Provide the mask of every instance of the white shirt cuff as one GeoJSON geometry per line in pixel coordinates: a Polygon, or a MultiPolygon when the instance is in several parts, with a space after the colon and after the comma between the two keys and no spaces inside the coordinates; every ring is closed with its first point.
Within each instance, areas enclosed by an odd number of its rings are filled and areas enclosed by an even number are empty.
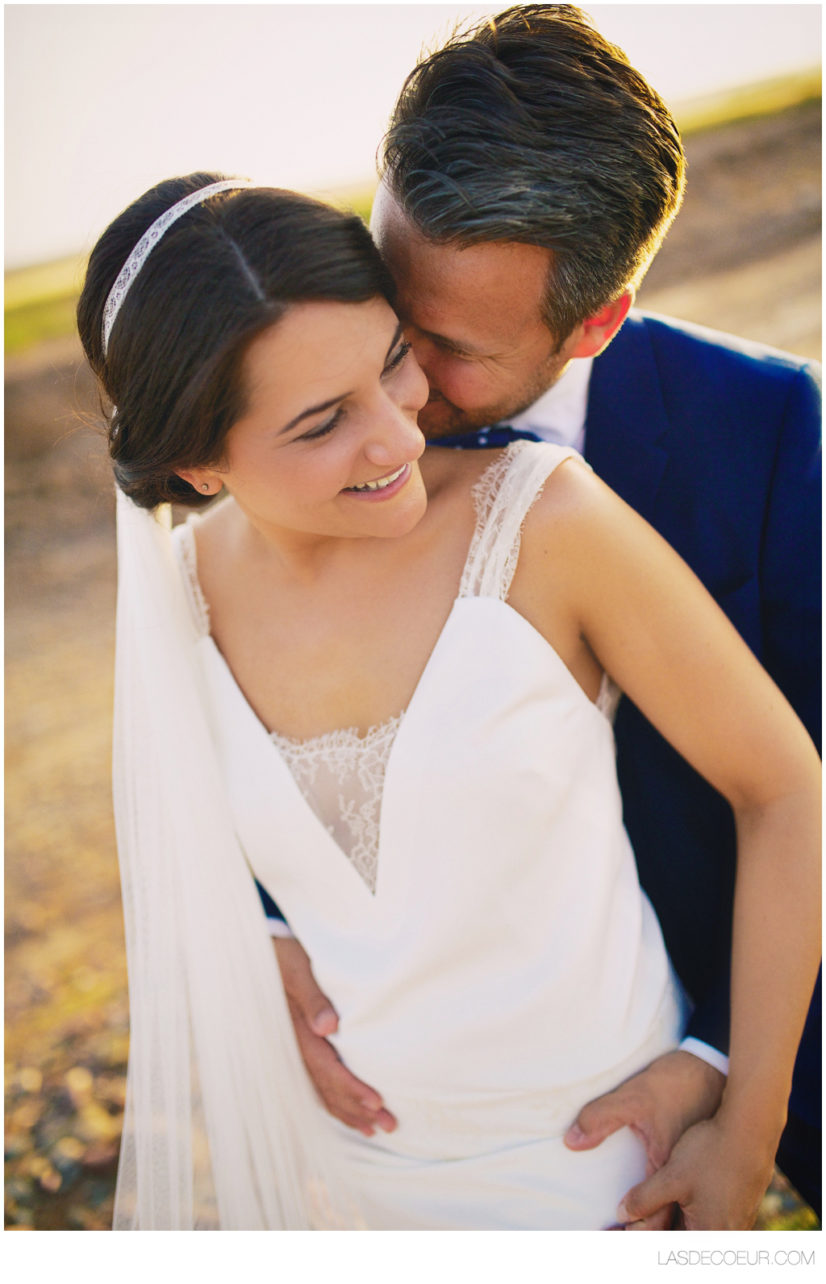
{"type": "Polygon", "coordinates": [[[706,1043],[693,1037],[687,1037],[680,1043],[680,1050],[688,1052],[714,1067],[724,1075],[728,1076],[729,1064],[729,1057],[706,1043]]]}
{"type": "Polygon", "coordinates": [[[283,919],[268,917],[266,920],[269,933],[272,938],[292,938],[294,935],[290,927],[283,919]]]}

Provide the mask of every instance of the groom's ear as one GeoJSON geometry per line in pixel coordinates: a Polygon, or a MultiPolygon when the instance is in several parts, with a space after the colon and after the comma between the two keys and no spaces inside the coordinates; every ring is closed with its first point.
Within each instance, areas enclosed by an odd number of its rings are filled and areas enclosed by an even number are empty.
{"type": "Polygon", "coordinates": [[[598,355],[608,344],[617,332],[624,321],[633,302],[633,293],[629,291],[625,293],[618,299],[605,305],[599,312],[582,322],[567,340],[565,346],[568,356],[572,358],[592,357],[598,355]]]}

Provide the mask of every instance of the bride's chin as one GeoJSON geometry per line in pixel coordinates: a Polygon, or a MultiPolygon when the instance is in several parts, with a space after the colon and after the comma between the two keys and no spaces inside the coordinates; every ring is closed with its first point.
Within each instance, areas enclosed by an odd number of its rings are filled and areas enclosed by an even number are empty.
{"type": "Polygon", "coordinates": [[[418,460],[410,463],[410,471],[401,488],[393,494],[386,497],[357,495],[347,490],[340,492],[339,521],[338,531],[344,537],[374,539],[396,539],[410,534],[421,521],[427,511],[428,499],[418,460]]]}
{"type": "Polygon", "coordinates": [[[428,505],[428,498],[423,479],[417,461],[412,464],[412,473],[402,493],[393,500],[386,511],[385,519],[382,523],[385,529],[375,532],[389,538],[400,538],[409,534],[416,528],[425,516],[428,505]]]}
{"type": "Polygon", "coordinates": [[[393,533],[398,538],[409,534],[418,527],[425,516],[428,505],[427,495],[422,484],[416,504],[411,504],[404,515],[400,519],[393,533]]]}

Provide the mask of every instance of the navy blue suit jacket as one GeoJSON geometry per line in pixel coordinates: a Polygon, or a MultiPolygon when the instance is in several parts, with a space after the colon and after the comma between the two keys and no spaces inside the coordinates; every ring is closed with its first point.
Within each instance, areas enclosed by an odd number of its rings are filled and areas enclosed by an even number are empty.
{"type": "MultiPolygon", "coordinates": [[[[594,363],[588,405],[585,454],[597,474],[654,526],[691,566],[789,700],[820,748],[821,679],[820,391],[818,367],[761,346],[634,311],[611,344],[594,363]]],[[[642,882],[657,911],[673,962],[696,1006],[689,1032],[725,1051],[728,1037],[728,979],[735,844],[731,811],[722,799],[669,747],[628,700],[622,700],[616,720],[618,767],[625,816],[642,882]]],[[[820,1094],[819,993],[798,1062],[791,1107],[810,1123],[819,1122],[820,1094]]]]}

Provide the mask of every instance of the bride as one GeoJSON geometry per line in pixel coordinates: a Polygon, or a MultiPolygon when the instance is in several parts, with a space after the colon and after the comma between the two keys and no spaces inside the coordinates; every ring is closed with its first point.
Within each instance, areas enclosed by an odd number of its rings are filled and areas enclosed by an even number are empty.
{"type": "Polygon", "coordinates": [[[733,806],[739,838],[730,1070],[720,1110],[697,1136],[708,1171],[730,1152],[753,1156],[754,1136],[781,1132],[793,1061],[818,963],[818,760],[797,718],[686,567],[570,450],[526,442],[488,453],[425,448],[415,419],[428,391],[392,310],[392,286],[361,221],[301,196],[199,173],[156,186],[114,220],[93,252],[77,316],[85,351],[111,407],[109,447],[118,488],[119,591],[114,778],[130,979],[131,1042],[127,1110],[115,1225],[136,1228],[590,1229],[611,1226],[619,1197],[645,1172],[643,1145],[625,1128],[594,1152],[571,1153],[561,1139],[581,1105],[677,1044],[684,1006],[622,827],[610,716],[621,688],[733,806]],[[298,1053],[252,875],[282,907],[341,1016],[336,1048],[354,1073],[381,1085],[400,1126],[389,1136],[361,1137],[328,1117],[313,1096],[298,1053]],[[209,509],[169,533],[169,503],[209,509]]]}

